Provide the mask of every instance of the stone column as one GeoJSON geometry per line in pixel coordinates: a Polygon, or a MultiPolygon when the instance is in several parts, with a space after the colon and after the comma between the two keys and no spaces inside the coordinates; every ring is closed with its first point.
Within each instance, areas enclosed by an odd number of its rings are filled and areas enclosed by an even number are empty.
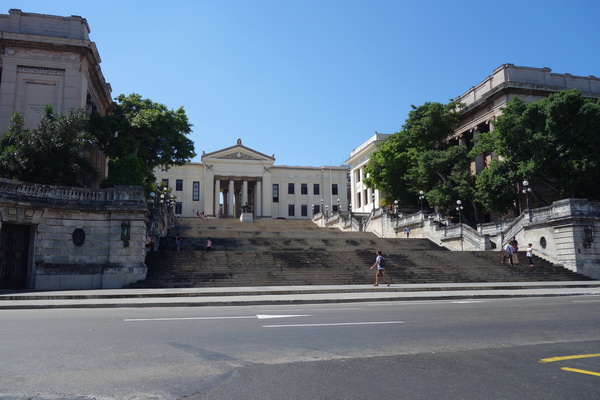
{"type": "Polygon", "coordinates": [[[6,54],[3,58],[2,79],[0,87],[0,132],[5,132],[11,124],[10,120],[15,110],[14,105],[14,99],[16,98],[17,72],[17,66],[12,57],[7,57],[6,54]]]}
{"type": "MultiPolygon", "coordinates": [[[[480,172],[484,169],[484,156],[485,155],[481,154],[475,157],[474,164],[474,169],[473,173],[476,174],[480,172]]],[[[477,126],[473,131],[473,142],[476,143],[481,130],[477,126]]]]}
{"type": "Polygon", "coordinates": [[[246,205],[248,202],[248,181],[246,180],[243,181],[242,194],[242,206],[246,205]]]}
{"type": "Polygon", "coordinates": [[[234,186],[234,180],[230,178],[229,182],[227,200],[227,216],[232,217],[234,216],[235,191],[234,186]]]}
{"type": "Polygon", "coordinates": [[[214,206],[214,215],[216,216],[219,210],[220,204],[220,179],[217,179],[213,182],[215,182],[214,187],[214,195],[215,199],[214,206]]]}
{"type": "Polygon", "coordinates": [[[258,217],[258,216],[262,216],[262,183],[259,179],[256,183],[255,192],[255,206],[254,215],[258,217]]]}

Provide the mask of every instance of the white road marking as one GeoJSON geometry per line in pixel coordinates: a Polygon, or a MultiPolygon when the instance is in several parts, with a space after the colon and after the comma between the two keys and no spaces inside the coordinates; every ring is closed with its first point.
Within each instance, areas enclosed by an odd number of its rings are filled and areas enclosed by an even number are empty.
{"type": "Polygon", "coordinates": [[[255,319],[257,316],[235,316],[231,317],[184,317],[162,318],[155,318],[133,319],[125,319],[124,322],[152,321],[168,321],[191,320],[216,320],[239,319],[255,319]]]}
{"type": "MultiPolygon", "coordinates": [[[[363,310],[364,308],[365,307],[344,308],[302,308],[302,306],[294,305],[289,307],[299,308],[300,307],[302,309],[298,310],[294,310],[297,311],[340,311],[359,310],[363,310]]],[[[263,310],[263,312],[275,312],[280,311],[282,310],[263,310]]],[[[284,304],[282,307],[285,306],[284,304]]]]}
{"type": "Polygon", "coordinates": [[[259,319],[271,319],[284,318],[303,317],[309,317],[313,315],[259,315],[261,314],[255,316],[259,319]]]}
{"type": "Polygon", "coordinates": [[[403,324],[405,321],[384,321],[380,322],[366,322],[344,323],[332,323],[310,324],[299,324],[277,325],[263,325],[263,328],[275,328],[298,327],[318,327],[341,326],[366,325],[371,325],[394,324],[403,324]]]}
{"type": "Polygon", "coordinates": [[[261,314],[253,316],[235,316],[227,317],[223,316],[209,317],[180,317],[150,318],[128,319],[123,320],[126,322],[151,321],[173,321],[196,320],[217,320],[240,319],[270,319],[281,318],[304,317],[309,317],[313,315],[259,315],[261,314]]]}
{"type": "Polygon", "coordinates": [[[430,301],[417,301],[395,302],[373,303],[369,303],[368,306],[392,306],[396,307],[400,306],[423,305],[428,305],[451,304],[458,304],[481,303],[486,303],[490,300],[432,300],[430,301]]]}
{"type": "Polygon", "coordinates": [[[489,301],[484,301],[470,300],[466,300],[464,301],[452,301],[453,304],[465,304],[482,303],[486,303],[489,301]]]}

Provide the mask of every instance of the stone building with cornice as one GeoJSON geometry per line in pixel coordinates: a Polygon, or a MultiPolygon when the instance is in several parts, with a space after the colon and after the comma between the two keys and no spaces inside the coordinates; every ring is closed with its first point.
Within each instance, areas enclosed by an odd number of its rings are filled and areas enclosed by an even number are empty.
{"type": "MultiPolygon", "coordinates": [[[[4,134],[10,126],[10,121],[14,111],[23,114],[26,128],[35,128],[43,115],[46,106],[51,106],[56,113],[65,113],[73,109],[84,109],[89,113],[95,111],[102,115],[110,113],[112,108],[111,87],[105,80],[100,67],[101,59],[95,44],[89,37],[90,29],[86,20],[79,16],[64,17],[51,15],[22,12],[18,9],[10,9],[8,15],[0,14],[0,135],[4,134]]],[[[93,165],[99,174],[99,181],[108,175],[106,157],[99,151],[93,151],[89,155],[93,165]]]]}
{"type": "Polygon", "coordinates": [[[200,163],[194,162],[182,166],[172,167],[165,171],[155,170],[157,181],[167,183],[172,189],[172,194],[176,196],[175,215],[182,217],[193,217],[197,215],[232,217],[240,217],[242,207],[246,205],[254,218],[273,218],[310,219],[314,214],[321,213],[328,215],[348,208],[348,169],[344,166],[332,166],[310,167],[275,165],[275,157],[264,154],[243,145],[242,140],[238,138],[236,145],[202,155],[200,163]]]}

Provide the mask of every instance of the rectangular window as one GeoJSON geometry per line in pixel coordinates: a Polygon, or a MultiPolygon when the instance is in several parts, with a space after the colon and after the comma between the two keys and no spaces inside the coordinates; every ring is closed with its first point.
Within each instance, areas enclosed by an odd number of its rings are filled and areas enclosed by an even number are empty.
{"type": "Polygon", "coordinates": [[[294,183],[288,183],[288,194],[295,194],[295,187],[294,183]]]}
{"type": "Polygon", "coordinates": [[[193,183],[193,187],[192,200],[195,201],[199,201],[200,183],[201,182],[195,181],[193,183]]]}
{"type": "Polygon", "coordinates": [[[308,214],[307,205],[301,205],[301,216],[305,217],[309,215],[308,214]]]}
{"type": "Polygon", "coordinates": [[[360,182],[361,181],[360,177],[361,179],[361,173],[359,172],[361,172],[359,168],[357,171],[356,169],[356,182],[360,182]]]}
{"type": "Polygon", "coordinates": [[[335,205],[332,205],[333,212],[337,212],[339,211],[338,208],[337,204],[333,204],[335,205]]]}
{"type": "Polygon", "coordinates": [[[319,184],[314,184],[313,187],[313,194],[315,195],[319,195],[320,193],[320,188],[319,184]]]}
{"type": "Polygon", "coordinates": [[[307,185],[306,183],[302,183],[301,186],[301,194],[303,195],[307,195],[308,193],[307,185]]]}
{"type": "Polygon", "coordinates": [[[358,208],[362,207],[362,201],[361,192],[357,192],[356,194],[356,198],[358,205],[357,203],[356,208],[358,208]]]}
{"type": "Polygon", "coordinates": [[[338,195],[338,185],[336,184],[332,184],[332,195],[338,195]]]}
{"type": "Polygon", "coordinates": [[[175,205],[175,214],[182,214],[182,202],[176,202],[175,205]]]}
{"type": "Polygon", "coordinates": [[[288,216],[295,216],[295,206],[293,204],[289,204],[288,207],[288,216]]]}
{"type": "Polygon", "coordinates": [[[181,179],[176,179],[176,186],[175,190],[178,191],[182,191],[183,189],[183,180],[181,179]]]}
{"type": "Polygon", "coordinates": [[[162,185],[163,183],[165,187],[169,187],[169,179],[162,179],[162,185]]]}
{"type": "Polygon", "coordinates": [[[275,203],[279,202],[279,184],[273,184],[273,202],[275,203]]]}
{"type": "Polygon", "coordinates": [[[314,205],[314,214],[316,214],[320,213],[320,205],[314,205]]]}

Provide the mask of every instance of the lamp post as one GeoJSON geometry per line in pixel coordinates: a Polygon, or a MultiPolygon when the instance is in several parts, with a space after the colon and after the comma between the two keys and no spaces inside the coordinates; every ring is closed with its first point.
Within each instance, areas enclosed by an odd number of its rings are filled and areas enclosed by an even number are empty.
{"type": "Polygon", "coordinates": [[[421,216],[422,220],[424,218],[423,213],[423,201],[425,197],[424,196],[424,192],[422,190],[419,192],[419,196],[418,198],[420,202],[421,210],[421,216]]]}
{"type": "Polygon", "coordinates": [[[340,209],[341,205],[339,197],[337,200],[337,210],[338,214],[341,214],[341,207],[340,209]]]}
{"type": "Polygon", "coordinates": [[[528,214],[528,219],[531,223],[531,213],[529,201],[529,193],[533,190],[529,187],[529,183],[526,179],[524,182],[523,180],[523,187],[524,187],[522,191],[525,195],[526,199],[526,207],[528,214]]]}
{"type": "Polygon", "coordinates": [[[325,218],[328,218],[328,205],[325,205],[325,218]]]}
{"type": "Polygon", "coordinates": [[[461,200],[457,200],[456,203],[456,209],[458,213],[459,217],[460,232],[461,250],[462,251],[464,250],[463,241],[463,235],[462,220],[462,216],[461,211],[462,213],[463,208],[461,200]]]}
{"type": "Polygon", "coordinates": [[[398,216],[398,200],[394,200],[394,213],[397,218],[398,216]]]}
{"type": "Polygon", "coordinates": [[[373,189],[372,196],[372,209],[374,212],[375,208],[375,192],[373,189]]]}
{"type": "Polygon", "coordinates": [[[324,200],[322,199],[321,198],[320,203],[321,203],[320,210],[319,210],[322,215],[324,216],[324,206],[323,208],[324,200]]]}

